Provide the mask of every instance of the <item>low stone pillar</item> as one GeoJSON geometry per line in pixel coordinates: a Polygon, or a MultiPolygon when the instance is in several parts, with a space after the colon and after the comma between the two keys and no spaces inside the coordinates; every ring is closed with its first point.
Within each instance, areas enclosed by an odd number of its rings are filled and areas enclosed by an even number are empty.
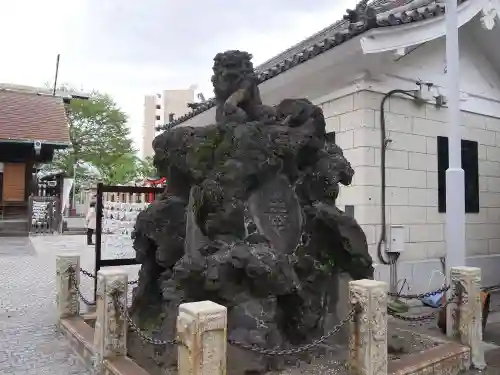
{"type": "Polygon", "coordinates": [[[76,285],[80,285],[80,255],[75,254],[56,255],[56,300],[58,312],[58,319],[73,317],[78,316],[80,312],[80,304],[78,295],[75,284],[71,277],[70,268],[74,270],[74,277],[76,281],[76,285]]]}
{"type": "Polygon", "coordinates": [[[227,308],[210,301],[201,301],[199,302],[181,304],[179,308],[179,312],[177,320],[177,336],[179,341],[178,352],[178,367],[179,375],[226,375],[227,349],[227,308]]]}
{"type": "Polygon", "coordinates": [[[387,283],[373,280],[359,280],[349,282],[350,302],[353,307],[358,306],[358,310],[351,320],[350,329],[350,351],[348,365],[350,375],[386,375],[388,370],[387,345],[387,296],[388,288],[387,283]]]}
{"type": "Polygon", "coordinates": [[[474,267],[467,267],[452,267],[450,271],[450,287],[449,296],[456,296],[457,303],[449,303],[447,310],[447,325],[447,331],[449,335],[460,340],[461,343],[469,347],[471,351],[471,363],[474,368],[483,369],[486,367],[484,356],[484,351],[482,345],[482,311],[481,288],[481,269],[474,267]]]}
{"type": "Polygon", "coordinates": [[[97,371],[101,371],[103,361],[109,359],[126,356],[127,351],[126,347],[127,333],[127,321],[120,308],[120,304],[125,309],[127,309],[127,288],[128,276],[124,271],[115,269],[100,269],[97,274],[96,318],[94,338],[95,355],[94,362],[97,371]],[[115,305],[114,294],[117,293],[119,305],[115,305]]]}

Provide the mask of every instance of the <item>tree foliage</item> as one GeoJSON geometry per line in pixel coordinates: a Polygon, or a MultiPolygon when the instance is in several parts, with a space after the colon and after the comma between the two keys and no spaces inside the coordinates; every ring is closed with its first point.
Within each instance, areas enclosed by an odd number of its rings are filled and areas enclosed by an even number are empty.
{"type": "Polygon", "coordinates": [[[70,136],[72,148],[56,153],[51,167],[64,170],[70,177],[75,174],[74,166],[76,166],[77,181],[94,183],[98,180],[107,184],[122,184],[136,181],[141,178],[143,163],[136,155],[127,121],[127,116],[117,105],[109,95],[93,92],[88,100],[78,99],[73,99],[68,106],[67,112],[70,128],[70,136]]]}
{"type": "Polygon", "coordinates": [[[140,162],[140,175],[145,178],[158,177],[158,172],[156,168],[153,163],[153,158],[149,156],[142,160],[140,162]]]}

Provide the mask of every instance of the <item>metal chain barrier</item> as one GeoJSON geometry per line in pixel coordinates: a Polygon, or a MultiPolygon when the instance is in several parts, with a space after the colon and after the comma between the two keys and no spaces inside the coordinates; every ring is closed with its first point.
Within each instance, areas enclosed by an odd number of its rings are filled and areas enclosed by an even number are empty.
{"type": "Polygon", "coordinates": [[[93,274],[88,271],[84,269],[81,269],[80,267],[80,273],[92,279],[95,279],[95,276],[93,274]]]}
{"type": "Polygon", "coordinates": [[[393,317],[399,320],[409,322],[420,322],[435,319],[440,310],[444,308],[453,303],[458,303],[455,299],[459,296],[457,291],[450,299],[449,298],[444,305],[440,307],[435,311],[431,313],[422,315],[414,316],[407,316],[400,314],[388,309],[388,314],[393,317]]]}
{"type": "Polygon", "coordinates": [[[500,284],[496,284],[498,285],[493,285],[481,288],[482,291],[488,293],[495,292],[499,290],[500,290],[500,284]]]}
{"type": "MultiPolygon", "coordinates": [[[[96,277],[95,275],[88,271],[84,269],[80,269],[80,272],[84,275],[92,279],[95,279],[96,277]]],[[[134,285],[138,284],[138,280],[128,281],[128,285],[134,285]]]]}
{"type": "Polygon", "coordinates": [[[422,299],[446,292],[450,289],[450,285],[447,285],[437,290],[425,293],[417,294],[406,294],[394,293],[388,292],[388,296],[397,298],[410,300],[411,299],[422,299]]]}
{"type": "Polygon", "coordinates": [[[68,270],[71,281],[79,296],[82,301],[88,306],[95,306],[97,302],[93,302],[87,299],[83,294],[80,289],[75,276],[75,271],[71,266],[68,270]]]}
{"type": "Polygon", "coordinates": [[[360,306],[356,305],[350,312],[341,322],[330,331],[326,334],[308,344],[299,347],[288,349],[278,349],[280,348],[271,349],[261,348],[257,346],[236,341],[232,340],[228,340],[229,344],[240,348],[246,350],[262,355],[271,356],[280,356],[295,355],[303,353],[308,351],[323,343],[335,334],[339,332],[342,327],[349,322],[356,314],[360,312],[360,306]]]}
{"type": "Polygon", "coordinates": [[[154,345],[158,346],[175,345],[179,343],[176,339],[172,340],[166,341],[150,337],[142,330],[136,325],[132,318],[129,314],[127,308],[119,301],[118,297],[118,292],[113,292],[113,300],[119,312],[124,319],[128,322],[128,326],[145,342],[154,345]]]}
{"type": "MultiPolygon", "coordinates": [[[[289,349],[269,349],[261,348],[251,345],[234,341],[235,340],[228,340],[230,344],[259,354],[271,356],[278,356],[300,354],[310,350],[323,343],[329,338],[341,330],[341,328],[350,321],[355,314],[359,312],[359,307],[355,307],[351,311],[342,321],[329,332],[318,339],[310,343],[300,347],[289,349]]],[[[130,328],[137,333],[140,338],[147,343],[159,346],[172,345],[176,345],[180,343],[175,339],[166,341],[150,337],[136,325],[126,308],[119,300],[118,292],[113,293],[113,300],[121,316],[127,321],[130,328]]]]}

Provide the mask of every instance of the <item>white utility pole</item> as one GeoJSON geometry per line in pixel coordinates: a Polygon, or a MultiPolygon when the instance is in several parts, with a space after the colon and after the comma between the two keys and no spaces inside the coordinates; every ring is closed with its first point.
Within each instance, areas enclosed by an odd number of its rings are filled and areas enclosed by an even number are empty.
{"type": "MultiPolygon", "coordinates": [[[[446,172],[446,243],[447,250],[446,255],[446,271],[449,278],[451,267],[460,266],[465,266],[465,219],[465,199],[464,172],[462,168],[461,157],[460,98],[459,69],[459,47],[457,5],[457,0],[446,0],[446,61],[447,69],[446,76],[447,80],[448,112],[448,140],[449,166],[446,172]]],[[[450,314],[447,322],[451,321],[450,314]]],[[[451,334],[451,329],[446,330],[451,334]]]]}

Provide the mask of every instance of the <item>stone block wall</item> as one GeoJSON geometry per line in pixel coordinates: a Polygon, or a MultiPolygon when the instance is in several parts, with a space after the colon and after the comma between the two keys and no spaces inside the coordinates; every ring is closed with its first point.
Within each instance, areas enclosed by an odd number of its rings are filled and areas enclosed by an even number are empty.
{"type": "MultiPolygon", "coordinates": [[[[388,224],[403,225],[405,233],[405,252],[401,256],[398,268],[398,278],[408,278],[414,289],[428,290],[429,278],[434,270],[441,270],[440,258],[445,256],[445,214],[438,211],[437,136],[447,136],[446,119],[446,109],[440,109],[430,104],[418,106],[413,100],[392,96],[385,105],[386,136],[391,140],[386,155],[386,216],[388,224]]],[[[338,202],[340,208],[353,204],[355,217],[365,230],[371,253],[377,264],[376,247],[381,232],[380,149],[381,138],[380,129],[380,105],[384,94],[370,91],[361,91],[324,103],[319,103],[324,111],[328,131],[335,131],[337,142],[356,171],[352,186],[342,187],[338,202]]],[[[468,265],[482,267],[484,285],[495,284],[500,281],[497,271],[500,267],[500,119],[462,112],[463,139],[478,141],[479,169],[480,212],[467,214],[466,238],[467,242],[468,265]]],[[[377,267],[380,278],[388,281],[388,269],[377,267]]],[[[442,277],[435,277],[434,286],[440,285],[442,277]]]]}

